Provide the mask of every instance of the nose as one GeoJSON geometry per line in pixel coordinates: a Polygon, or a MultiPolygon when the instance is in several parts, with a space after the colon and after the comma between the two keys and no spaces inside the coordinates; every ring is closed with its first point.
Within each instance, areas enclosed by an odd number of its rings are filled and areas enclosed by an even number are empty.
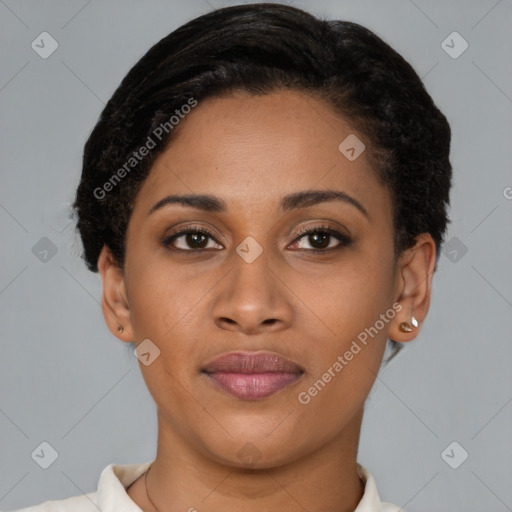
{"type": "Polygon", "coordinates": [[[266,250],[252,263],[247,262],[237,254],[233,254],[233,264],[230,271],[219,284],[213,310],[215,325],[224,330],[249,334],[255,334],[267,332],[275,332],[288,328],[293,320],[292,294],[283,279],[279,277],[279,269],[268,261],[266,250]]]}

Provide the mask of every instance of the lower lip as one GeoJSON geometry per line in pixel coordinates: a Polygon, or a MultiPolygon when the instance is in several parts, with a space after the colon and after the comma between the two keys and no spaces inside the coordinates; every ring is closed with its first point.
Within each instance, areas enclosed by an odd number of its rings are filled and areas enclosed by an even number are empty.
{"type": "Polygon", "coordinates": [[[257,400],[267,397],[297,381],[302,375],[298,373],[278,373],[272,372],[252,374],[217,372],[206,374],[210,380],[223,390],[240,399],[247,400],[257,400]]]}

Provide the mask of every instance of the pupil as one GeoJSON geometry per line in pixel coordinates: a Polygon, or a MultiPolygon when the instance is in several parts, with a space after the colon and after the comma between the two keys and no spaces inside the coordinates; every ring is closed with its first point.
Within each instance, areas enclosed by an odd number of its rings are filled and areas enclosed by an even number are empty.
{"type": "Polygon", "coordinates": [[[187,237],[187,243],[192,246],[197,247],[203,248],[205,240],[206,240],[206,235],[198,233],[194,234],[188,234],[187,237]],[[201,242],[197,243],[199,238],[200,238],[204,239],[202,240],[203,244],[201,246],[201,242]]]}
{"type": "MultiPolygon", "coordinates": [[[[311,239],[316,239],[318,237],[323,238],[323,239],[320,243],[320,248],[324,248],[328,246],[328,243],[326,243],[330,235],[325,233],[323,234],[319,233],[315,233],[311,235],[310,234],[311,239]]],[[[318,240],[315,240],[315,243],[318,243],[318,240]]],[[[311,243],[311,240],[310,239],[310,243],[311,243]]]]}

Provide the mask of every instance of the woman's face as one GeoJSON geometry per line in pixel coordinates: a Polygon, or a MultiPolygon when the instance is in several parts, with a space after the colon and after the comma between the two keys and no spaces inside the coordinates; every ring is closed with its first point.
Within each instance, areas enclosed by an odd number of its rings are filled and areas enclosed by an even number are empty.
{"type": "Polygon", "coordinates": [[[366,155],[355,136],[367,142],[325,104],[301,93],[288,91],[256,97],[243,94],[201,102],[182,122],[167,150],[160,155],[138,194],[128,229],[123,289],[129,314],[128,331],[137,345],[149,338],[150,364],[139,365],[159,411],[159,428],[214,461],[240,466],[269,467],[297,459],[333,442],[357,436],[364,402],[379,369],[390,325],[397,321],[393,307],[403,285],[393,255],[392,204],[388,190],[379,183],[366,155]],[[222,366],[214,373],[205,373],[209,363],[219,356],[232,352],[276,354],[296,364],[287,372],[269,374],[260,368],[250,376],[222,366]],[[194,205],[162,200],[169,196],[215,196],[212,200],[194,205]],[[204,232],[176,235],[181,230],[204,232]],[[312,194],[330,190],[324,197],[312,194]],[[161,354],[153,360],[157,346],[161,354]]]}

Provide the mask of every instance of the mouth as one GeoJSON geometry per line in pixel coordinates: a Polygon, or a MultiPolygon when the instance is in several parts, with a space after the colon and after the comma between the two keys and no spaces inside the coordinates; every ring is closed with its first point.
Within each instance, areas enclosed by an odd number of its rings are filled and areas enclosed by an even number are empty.
{"type": "Polygon", "coordinates": [[[295,383],[304,374],[304,369],[295,363],[274,353],[268,352],[231,352],[214,359],[201,370],[215,386],[237,398],[244,400],[257,400],[265,398],[295,383]]]}

